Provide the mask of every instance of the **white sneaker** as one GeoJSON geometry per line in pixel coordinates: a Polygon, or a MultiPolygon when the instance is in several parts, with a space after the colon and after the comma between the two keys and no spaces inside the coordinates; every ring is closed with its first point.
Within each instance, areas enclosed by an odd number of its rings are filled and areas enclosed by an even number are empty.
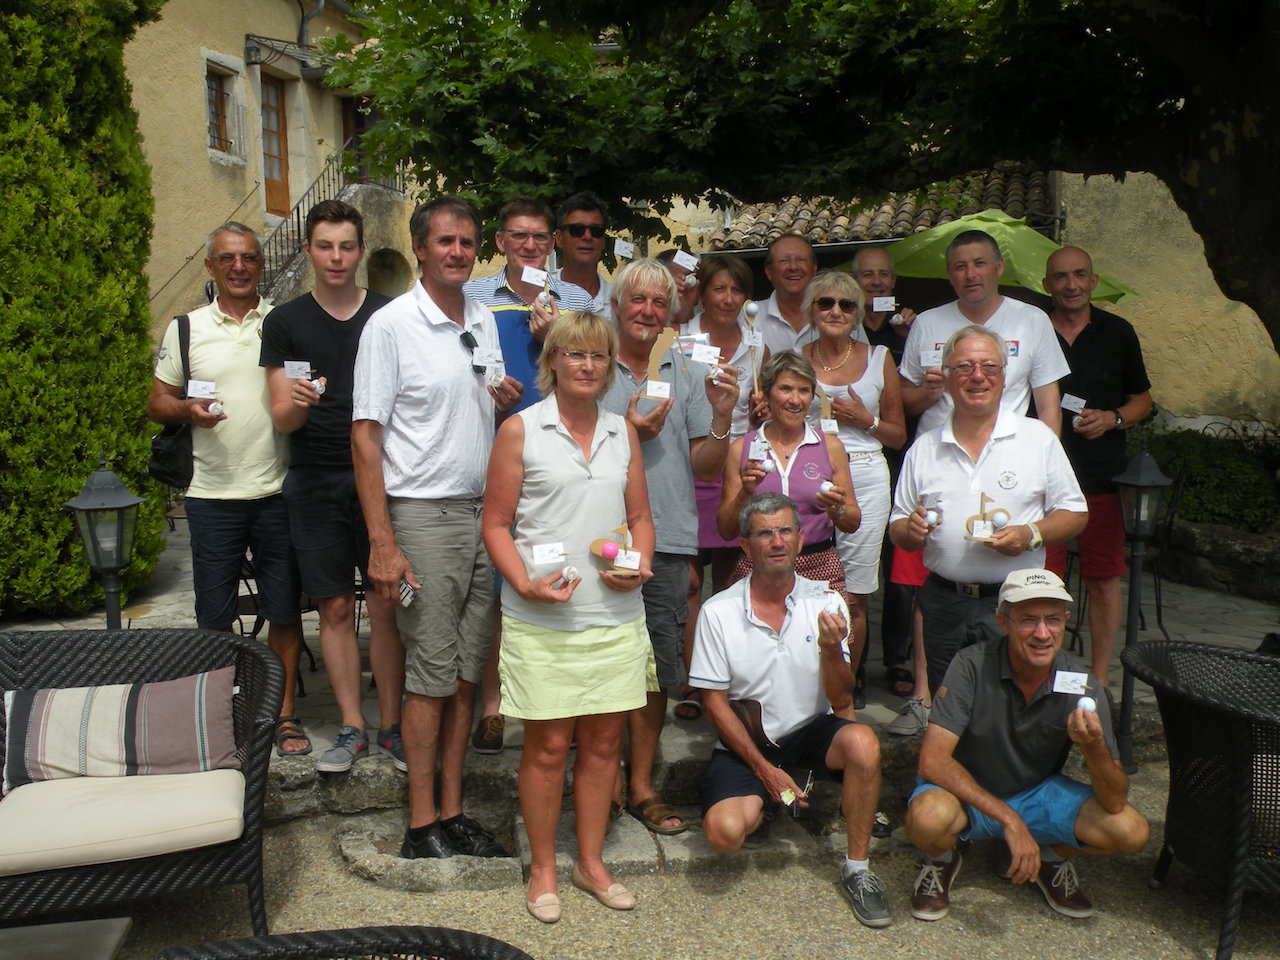
{"type": "Polygon", "coordinates": [[[889,734],[909,736],[921,733],[925,730],[928,724],[931,709],[920,699],[910,699],[900,708],[899,715],[887,725],[886,730],[889,734]]]}

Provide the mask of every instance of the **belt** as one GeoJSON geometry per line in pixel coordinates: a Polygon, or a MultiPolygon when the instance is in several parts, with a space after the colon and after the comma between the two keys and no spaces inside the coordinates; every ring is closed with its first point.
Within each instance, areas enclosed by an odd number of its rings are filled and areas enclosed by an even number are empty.
{"type": "Polygon", "coordinates": [[[865,461],[870,460],[876,457],[883,457],[882,451],[855,451],[848,452],[847,456],[850,463],[865,461]]]}
{"type": "Polygon", "coordinates": [[[825,551],[834,548],[834,539],[829,539],[819,542],[805,545],[800,551],[800,555],[808,555],[825,551]]]}
{"type": "Polygon", "coordinates": [[[998,596],[1002,583],[980,583],[958,582],[947,579],[931,571],[928,576],[928,580],[945,589],[970,598],[988,598],[998,596]]]}

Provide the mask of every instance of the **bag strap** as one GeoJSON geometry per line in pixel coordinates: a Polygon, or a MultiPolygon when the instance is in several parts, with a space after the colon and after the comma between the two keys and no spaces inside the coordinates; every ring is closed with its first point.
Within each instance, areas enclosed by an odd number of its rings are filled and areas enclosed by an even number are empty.
{"type": "Polygon", "coordinates": [[[190,326],[189,315],[184,314],[176,318],[178,329],[179,342],[183,373],[183,395],[185,399],[187,384],[190,380],[190,365],[189,361],[190,341],[190,326]]]}

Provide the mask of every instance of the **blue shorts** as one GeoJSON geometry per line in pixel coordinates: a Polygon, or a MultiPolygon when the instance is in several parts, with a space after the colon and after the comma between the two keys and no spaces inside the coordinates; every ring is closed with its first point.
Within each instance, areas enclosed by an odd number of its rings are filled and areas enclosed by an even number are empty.
{"type": "Polygon", "coordinates": [[[251,553],[254,576],[258,587],[258,612],[271,624],[291,624],[300,621],[300,584],[290,538],[287,511],[283,495],[245,501],[186,498],[185,505],[192,550],[196,621],[200,629],[229,630],[237,617],[237,602],[243,562],[247,550],[251,553]]]}
{"type": "MultiPolygon", "coordinates": [[[[1034,839],[1041,844],[1065,844],[1078,848],[1085,846],[1074,835],[1074,826],[1083,803],[1096,795],[1091,786],[1077,782],[1061,774],[1055,774],[1038,784],[1010,797],[1001,798],[1023,821],[1034,839]]],[[[963,840],[1004,839],[1004,829],[999,823],[973,807],[965,804],[969,825],[959,836],[963,840]]],[[[928,790],[942,788],[917,776],[917,785],[909,798],[908,805],[919,795],[928,790]]]]}

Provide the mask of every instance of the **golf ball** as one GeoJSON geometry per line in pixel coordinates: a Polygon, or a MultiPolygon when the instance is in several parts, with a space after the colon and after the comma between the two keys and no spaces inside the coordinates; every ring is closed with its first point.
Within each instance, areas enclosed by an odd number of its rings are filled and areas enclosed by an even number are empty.
{"type": "Polygon", "coordinates": [[[771,459],[766,459],[761,462],[761,469],[767,474],[772,473],[776,468],[776,463],[771,459]]]}
{"type": "Polygon", "coordinates": [[[612,541],[606,541],[601,548],[601,556],[606,560],[612,562],[618,555],[619,551],[619,547],[617,543],[612,541]]]}
{"type": "Polygon", "coordinates": [[[219,401],[215,401],[209,405],[208,409],[209,413],[215,416],[219,416],[225,414],[225,406],[219,401]]]}
{"type": "Polygon", "coordinates": [[[579,573],[576,567],[571,565],[567,565],[562,568],[561,575],[561,579],[567,584],[579,579],[579,573]]]}
{"type": "Polygon", "coordinates": [[[1008,525],[1011,519],[1009,514],[1006,510],[998,509],[990,513],[990,519],[993,529],[999,530],[1008,525]]]}
{"type": "Polygon", "coordinates": [[[1077,703],[1077,709],[1080,709],[1096,713],[1097,711],[1097,705],[1094,699],[1088,696],[1081,696],[1077,703]]]}
{"type": "Polygon", "coordinates": [[[895,313],[890,319],[890,324],[893,326],[901,326],[906,324],[906,321],[900,313],[895,313]]]}
{"type": "Polygon", "coordinates": [[[759,308],[757,304],[753,302],[748,302],[744,308],[744,312],[747,317],[754,319],[758,312],[759,308]]]}
{"type": "Polygon", "coordinates": [[[835,489],[835,485],[830,481],[824,481],[819,488],[820,493],[828,493],[835,489]]]}
{"type": "Polygon", "coordinates": [[[1079,428],[1083,422],[1083,415],[1075,415],[1072,419],[1072,424],[1073,428],[1079,428]]]}
{"type": "Polygon", "coordinates": [[[544,291],[538,295],[537,300],[539,304],[544,307],[551,307],[552,299],[550,294],[548,291],[544,291]]]}
{"type": "Polygon", "coordinates": [[[313,382],[317,396],[323,396],[326,391],[326,382],[322,379],[318,379],[313,382]]]}
{"type": "Polygon", "coordinates": [[[925,519],[928,526],[933,527],[937,526],[940,520],[940,516],[937,510],[933,509],[930,509],[925,511],[925,519]]]}
{"type": "Polygon", "coordinates": [[[824,612],[836,616],[843,616],[844,612],[843,605],[838,597],[831,595],[828,598],[824,606],[824,612]]]}
{"type": "Polygon", "coordinates": [[[685,288],[692,288],[696,286],[698,282],[698,277],[694,274],[690,273],[685,277],[684,284],[685,288]]]}

